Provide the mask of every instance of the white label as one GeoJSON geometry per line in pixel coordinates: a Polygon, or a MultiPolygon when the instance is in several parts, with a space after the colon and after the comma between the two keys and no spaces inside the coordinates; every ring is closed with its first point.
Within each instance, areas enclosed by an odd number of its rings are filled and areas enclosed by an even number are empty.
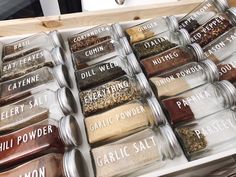
{"type": "Polygon", "coordinates": [[[18,43],[17,42],[14,46],[14,50],[17,50],[23,47],[25,47],[29,45],[30,45],[30,41],[28,40],[24,41],[22,41],[18,43]]]}
{"type": "Polygon", "coordinates": [[[105,48],[101,45],[97,47],[87,51],[84,52],[86,53],[84,53],[86,57],[92,56],[96,54],[105,50],[105,48]]]}
{"type": "Polygon", "coordinates": [[[26,173],[18,176],[21,177],[46,177],[46,169],[43,165],[43,167],[41,167],[38,169],[36,169],[31,172],[26,173]]]}
{"type": "Polygon", "coordinates": [[[144,42],[143,44],[146,49],[154,47],[158,45],[159,45],[169,39],[166,37],[159,37],[161,38],[157,38],[144,42]]]}
{"type": "Polygon", "coordinates": [[[150,23],[143,25],[138,26],[138,31],[140,32],[144,32],[148,31],[153,28],[159,25],[158,24],[157,22],[150,22],[150,23]]]}
{"type": "Polygon", "coordinates": [[[152,60],[152,64],[155,66],[156,65],[161,64],[167,61],[172,60],[178,57],[179,55],[179,53],[175,51],[171,52],[168,52],[168,54],[160,57],[154,60],[152,60]]]}

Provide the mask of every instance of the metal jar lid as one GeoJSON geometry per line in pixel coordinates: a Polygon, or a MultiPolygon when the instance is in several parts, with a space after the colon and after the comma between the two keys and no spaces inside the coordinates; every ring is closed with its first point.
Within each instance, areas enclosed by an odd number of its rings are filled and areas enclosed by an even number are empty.
{"type": "Polygon", "coordinates": [[[229,8],[229,4],[228,4],[227,0],[214,0],[215,6],[216,4],[217,9],[223,12],[225,11],[229,8]]]}
{"type": "Polygon", "coordinates": [[[233,20],[235,26],[236,24],[236,7],[232,7],[228,9],[226,10],[228,11],[226,11],[229,16],[231,20],[233,20]]]}
{"type": "Polygon", "coordinates": [[[66,67],[67,66],[61,65],[57,65],[59,66],[55,66],[53,69],[54,73],[54,75],[56,78],[61,88],[62,87],[70,87],[71,83],[70,84],[70,79],[68,71],[66,67]]]}
{"type": "Polygon", "coordinates": [[[203,50],[200,45],[196,43],[193,43],[186,46],[194,53],[194,54],[196,61],[201,61],[205,59],[204,53],[203,50]]]}
{"type": "Polygon", "coordinates": [[[199,62],[199,65],[203,68],[204,68],[207,78],[208,81],[212,83],[219,80],[219,72],[217,67],[214,62],[211,62],[213,61],[206,59],[208,60],[206,60],[199,62]]]}
{"type": "Polygon", "coordinates": [[[66,87],[64,87],[62,88],[57,90],[57,98],[61,108],[64,114],[66,115],[77,112],[76,102],[74,97],[70,89],[66,87]]]}
{"type": "Polygon", "coordinates": [[[149,81],[148,83],[147,79],[143,73],[140,73],[136,75],[136,77],[138,81],[139,85],[140,83],[140,88],[143,93],[148,96],[151,96],[152,95],[152,91],[149,85],[149,81]]]}
{"type": "Polygon", "coordinates": [[[177,155],[177,157],[181,155],[182,153],[182,152],[177,139],[170,126],[168,124],[164,126],[161,126],[159,127],[160,131],[161,134],[164,139],[164,143],[163,150],[165,151],[165,155],[167,158],[174,159],[177,155]]]}
{"type": "Polygon", "coordinates": [[[80,142],[80,138],[79,133],[80,135],[80,130],[79,125],[75,117],[70,115],[65,117],[64,117],[60,119],[59,124],[59,131],[60,137],[65,144],[65,145],[70,146],[79,146],[80,142]]]}
{"type": "Polygon", "coordinates": [[[66,58],[65,51],[60,47],[56,47],[52,49],[51,53],[53,57],[53,59],[56,65],[60,65],[60,64],[64,65],[66,60],[66,58]]]}
{"type": "Polygon", "coordinates": [[[186,29],[181,29],[177,31],[178,37],[179,35],[179,40],[181,45],[185,46],[191,43],[190,36],[190,35],[186,29]]]}
{"type": "Polygon", "coordinates": [[[130,65],[134,73],[137,74],[142,72],[142,70],[134,54],[135,53],[132,53],[128,55],[127,58],[130,65]]]}
{"type": "Polygon", "coordinates": [[[114,29],[114,31],[119,38],[121,38],[125,36],[122,28],[120,24],[119,23],[115,23],[110,26],[114,29]]]}
{"type": "Polygon", "coordinates": [[[59,46],[60,47],[65,48],[65,45],[62,37],[60,33],[56,30],[54,31],[49,32],[49,36],[51,39],[55,47],[59,46]]]}
{"type": "Polygon", "coordinates": [[[226,101],[226,105],[229,107],[235,106],[236,102],[236,89],[233,84],[232,84],[228,81],[225,80],[215,83],[216,87],[218,87],[220,90],[222,95],[225,97],[226,101]]]}
{"type": "Polygon", "coordinates": [[[157,100],[153,95],[152,97],[147,99],[148,104],[153,112],[156,119],[156,125],[162,125],[166,124],[166,119],[163,113],[162,114],[162,110],[160,106],[160,105],[157,100]]]}
{"type": "Polygon", "coordinates": [[[120,38],[120,40],[119,40],[121,45],[122,45],[123,48],[126,55],[127,55],[133,52],[131,47],[126,37],[122,37],[124,38],[120,38]]]}
{"type": "Polygon", "coordinates": [[[63,159],[63,166],[64,172],[66,176],[67,177],[84,177],[83,170],[82,156],[79,150],[77,149],[73,149],[70,151],[65,153],[63,159]]]}
{"type": "Polygon", "coordinates": [[[166,21],[170,31],[175,31],[179,29],[179,26],[177,18],[174,16],[167,16],[166,19],[166,21]]]}

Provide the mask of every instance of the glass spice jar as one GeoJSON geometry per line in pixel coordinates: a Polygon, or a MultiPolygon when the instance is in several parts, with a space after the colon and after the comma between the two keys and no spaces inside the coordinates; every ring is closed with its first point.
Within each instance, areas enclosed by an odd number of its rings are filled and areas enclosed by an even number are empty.
{"type": "Polygon", "coordinates": [[[131,44],[147,39],[155,35],[169,30],[170,31],[174,31],[178,29],[179,28],[177,19],[173,16],[168,16],[166,17],[158,17],[130,27],[125,29],[125,34],[131,44]]]}
{"type": "Polygon", "coordinates": [[[189,13],[178,21],[180,29],[184,28],[185,29],[190,33],[192,32],[205,23],[209,20],[219,12],[223,12],[229,8],[229,6],[227,0],[204,0],[200,5],[195,8],[189,13]]]}
{"type": "Polygon", "coordinates": [[[113,108],[120,105],[135,99],[137,99],[145,95],[150,95],[152,91],[145,77],[142,73],[141,73],[133,77],[126,75],[118,78],[99,86],[80,92],[79,94],[81,105],[82,110],[84,115],[86,116],[113,108]]]}
{"type": "Polygon", "coordinates": [[[124,37],[123,30],[121,26],[117,23],[115,23],[110,25],[106,24],[99,25],[82,32],[75,34],[68,38],[68,41],[70,49],[72,53],[77,52],[84,49],[92,46],[107,40],[119,40],[119,38],[124,37]]]}
{"type": "Polygon", "coordinates": [[[122,139],[109,144],[98,147],[91,150],[92,156],[94,162],[94,166],[96,173],[96,177],[106,177],[125,176],[131,173],[143,170],[151,166],[158,165],[159,168],[164,165],[167,159],[173,159],[181,154],[181,151],[176,138],[170,127],[168,125],[162,126],[156,130],[148,129],[142,131],[122,139]]]}
{"type": "Polygon", "coordinates": [[[230,8],[224,13],[220,13],[216,14],[213,18],[208,21],[196,30],[190,34],[192,43],[195,42],[199,44],[202,47],[206,46],[208,44],[213,41],[236,25],[236,8],[230,8]]]}
{"type": "Polygon", "coordinates": [[[231,55],[236,51],[236,27],[234,27],[216,39],[203,48],[205,57],[206,57],[211,60],[215,63],[217,64],[225,59],[231,55]]]}
{"type": "Polygon", "coordinates": [[[177,67],[179,67],[190,62],[199,61],[203,60],[204,59],[203,50],[198,44],[194,43],[186,46],[182,46],[180,45],[176,47],[170,49],[159,54],[145,59],[140,61],[141,66],[147,77],[150,77],[161,74],[177,67]]]}
{"type": "Polygon", "coordinates": [[[45,66],[52,67],[62,64],[65,64],[66,57],[63,49],[59,47],[55,47],[50,53],[49,51],[45,49],[41,49],[37,51],[31,53],[27,55],[11,61],[1,63],[0,74],[0,81],[4,81],[19,77],[25,74],[34,70],[45,66]]]}
{"type": "Polygon", "coordinates": [[[124,56],[128,55],[132,53],[132,50],[126,38],[122,38],[119,42],[117,41],[111,40],[107,40],[100,43],[79,51],[72,54],[73,62],[75,70],[83,69],[84,68],[91,65],[95,64],[99,62],[107,59],[111,57],[118,56],[116,55],[124,56]]]}
{"type": "Polygon", "coordinates": [[[47,34],[42,32],[25,38],[9,43],[0,43],[0,59],[5,62],[11,60],[21,57],[38,50],[44,48],[42,49],[46,49],[50,51],[55,47],[59,47],[57,46],[64,48],[64,44],[61,36],[58,31],[51,31],[51,32],[47,34]]]}
{"type": "Polygon", "coordinates": [[[60,151],[65,151],[66,147],[79,146],[79,128],[78,124],[76,120],[73,116],[68,116],[62,118],[59,122],[49,118],[43,121],[29,126],[14,132],[0,136],[0,167],[7,167],[15,165],[22,161],[24,159],[28,159],[38,155],[42,154],[47,151],[54,149],[58,149],[60,151]]]}
{"type": "Polygon", "coordinates": [[[63,65],[59,65],[53,68],[53,69],[48,67],[44,67],[26,74],[18,78],[0,83],[0,103],[1,107],[2,105],[7,103],[16,99],[18,99],[24,96],[30,95],[37,92],[42,90],[43,89],[50,89],[54,91],[61,87],[67,86],[67,88],[70,84],[70,81],[68,72],[67,68],[63,65]]]}
{"type": "Polygon", "coordinates": [[[234,84],[235,86],[236,82],[236,53],[233,53],[232,55],[221,62],[217,65],[219,72],[220,80],[226,80],[234,84]]]}
{"type": "Polygon", "coordinates": [[[230,82],[226,81],[221,81],[219,82],[206,84],[204,85],[170,98],[161,101],[168,115],[169,121],[173,126],[179,123],[186,122],[196,119],[199,119],[211,114],[218,112],[225,109],[230,108],[236,104],[236,89],[230,82]]]}
{"type": "Polygon", "coordinates": [[[149,98],[142,98],[133,100],[129,102],[116,107],[112,109],[96,115],[85,118],[85,125],[87,132],[88,140],[90,144],[92,144],[111,141],[134,133],[147,128],[161,125],[165,124],[165,117],[162,111],[160,106],[155,97],[149,98]]]}
{"type": "Polygon", "coordinates": [[[27,162],[9,169],[7,170],[9,171],[0,172],[0,177],[16,177],[14,176],[25,177],[27,176],[32,177],[80,177],[84,176],[83,171],[82,157],[80,152],[76,149],[72,150],[64,153],[64,154],[56,152],[47,154],[37,158],[31,160],[27,162]]]}
{"type": "Polygon", "coordinates": [[[129,65],[128,59],[127,57],[125,58],[120,56],[117,56],[113,57],[93,65],[83,69],[75,71],[76,80],[78,89],[80,90],[84,90],[103,84],[116,78],[118,78],[124,75],[130,75],[130,76],[134,75],[135,71],[129,65]]]}
{"type": "Polygon", "coordinates": [[[216,113],[208,116],[200,120],[193,121],[187,124],[184,124],[176,127],[175,130],[177,136],[182,146],[187,158],[191,161],[194,160],[212,155],[228,150],[235,147],[236,143],[236,113],[229,109],[216,113]]]}
{"type": "Polygon", "coordinates": [[[138,60],[140,60],[159,54],[171,48],[175,47],[179,45],[184,45],[184,46],[191,43],[190,41],[190,37],[188,33],[185,29],[182,29],[176,32],[168,31],[166,31],[164,32],[156,35],[143,41],[132,44],[133,50],[138,60]]]}
{"type": "Polygon", "coordinates": [[[174,96],[184,92],[205,84],[208,83],[212,83],[219,80],[219,73],[216,65],[210,60],[203,60],[205,61],[197,62],[192,62],[167,72],[160,75],[154,76],[149,79],[151,83],[152,87],[158,98],[162,100],[172,96],[174,96]]]}
{"type": "Polygon", "coordinates": [[[223,167],[219,168],[214,171],[209,173],[209,174],[206,175],[209,177],[223,177],[221,176],[228,177],[232,177],[236,175],[236,161],[234,160],[232,161],[235,161],[231,163],[233,164],[227,164],[227,165],[224,163],[220,162],[220,164],[224,165],[223,167]]]}
{"type": "Polygon", "coordinates": [[[76,104],[74,97],[72,93],[69,88],[63,87],[65,88],[59,89],[55,92],[51,90],[46,90],[38,92],[31,96],[25,98],[18,101],[2,107],[0,107],[0,134],[11,132],[43,120],[48,118],[49,116],[58,120],[65,115],[71,114],[76,112],[77,110],[75,106],[76,104]]]}

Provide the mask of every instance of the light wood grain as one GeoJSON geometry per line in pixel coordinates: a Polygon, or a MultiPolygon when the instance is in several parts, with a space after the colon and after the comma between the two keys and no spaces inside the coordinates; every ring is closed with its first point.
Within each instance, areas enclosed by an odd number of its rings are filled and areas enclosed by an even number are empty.
{"type": "MultiPolygon", "coordinates": [[[[58,29],[62,29],[94,25],[105,23],[110,23],[122,21],[129,21],[138,18],[143,19],[148,18],[152,18],[157,16],[161,16],[179,14],[187,13],[203,0],[181,0],[175,3],[168,3],[156,5],[152,5],[136,7],[132,7],[112,10],[92,12],[87,12],[70,14],[57,16],[34,18],[23,19],[4,21],[0,21],[0,36],[6,36],[22,34],[32,33],[44,31],[48,31],[58,29]]],[[[230,6],[236,6],[236,0],[229,0],[230,6]]]]}

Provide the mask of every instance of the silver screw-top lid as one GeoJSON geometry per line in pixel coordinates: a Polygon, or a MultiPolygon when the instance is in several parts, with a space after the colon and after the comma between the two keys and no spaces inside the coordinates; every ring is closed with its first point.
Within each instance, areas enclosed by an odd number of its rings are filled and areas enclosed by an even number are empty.
{"type": "Polygon", "coordinates": [[[231,18],[231,21],[232,19],[235,26],[236,24],[236,7],[232,7],[228,9],[227,10],[226,12],[228,13],[230,18],[231,18]]]}
{"type": "Polygon", "coordinates": [[[193,44],[189,44],[187,47],[191,49],[189,50],[192,50],[195,56],[196,61],[201,61],[205,59],[204,53],[203,50],[200,45],[196,43],[191,43],[193,44]]]}
{"type": "Polygon", "coordinates": [[[53,69],[54,73],[54,75],[56,78],[61,88],[62,87],[70,87],[71,83],[70,84],[70,79],[68,71],[66,67],[67,66],[61,65],[57,65],[59,66],[55,66],[53,69]]]}
{"type": "Polygon", "coordinates": [[[62,88],[57,90],[57,98],[61,108],[64,114],[67,115],[71,113],[73,113],[77,112],[76,102],[74,97],[70,89],[66,87],[64,87],[62,88]]]}
{"type": "Polygon", "coordinates": [[[229,8],[229,4],[228,4],[227,0],[214,0],[215,6],[216,4],[217,9],[223,12],[225,11],[229,8]]]}
{"type": "Polygon", "coordinates": [[[136,77],[140,85],[140,87],[144,94],[148,96],[152,95],[152,91],[147,80],[147,79],[143,73],[140,73],[136,75],[136,77]]]}
{"type": "Polygon", "coordinates": [[[179,26],[177,18],[174,16],[167,16],[166,18],[167,24],[169,28],[170,31],[175,31],[179,29],[179,26]]]}
{"type": "Polygon", "coordinates": [[[4,45],[1,41],[0,43],[0,58],[1,62],[2,60],[3,55],[2,57],[3,54],[3,47],[4,45]]]}
{"type": "Polygon", "coordinates": [[[82,156],[79,150],[77,149],[73,149],[70,151],[65,153],[63,159],[63,166],[64,172],[66,176],[67,177],[84,177],[83,170],[82,156]]]}
{"type": "Polygon", "coordinates": [[[65,64],[66,56],[64,50],[60,47],[56,47],[52,49],[51,53],[53,57],[53,59],[56,65],[62,65],[60,64],[64,65],[65,64]]]}
{"type": "Polygon", "coordinates": [[[127,56],[128,61],[131,66],[132,69],[135,74],[141,73],[142,71],[142,70],[134,54],[135,53],[132,53],[127,56]]]}
{"type": "Polygon", "coordinates": [[[185,46],[191,43],[190,36],[190,35],[186,29],[181,29],[178,31],[177,32],[179,36],[179,40],[181,45],[185,46]]]}
{"type": "Polygon", "coordinates": [[[80,135],[79,137],[80,132],[79,123],[78,125],[77,121],[74,116],[68,115],[68,116],[61,118],[59,122],[59,129],[60,137],[65,144],[65,145],[70,146],[79,146],[80,142],[80,135]]]}
{"type": "Polygon", "coordinates": [[[163,149],[166,153],[165,152],[165,156],[167,156],[167,158],[173,159],[177,156],[179,156],[183,153],[182,152],[177,139],[174,133],[173,132],[173,131],[169,125],[164,125],[166,126],[160,126],[160,129],[159,127],[162,137],[163,137],[165,142],[162,143],[165,143],[163,149]]]}
{"type": "Polygon", "coordinates": [[[110,26],[114,29],[114,30],[116,34],[119,38],[121,38],[125,36],[122,28],[120,24],[119,23],[115,23],[110,26]]]}
{"type": "Polygon", "coordinates": [[[122,37],[124,38],[120,38],[120,43],[122,46],[126,55],[127,55],[133,52],[131,47],[126,37],[122,37]]]}
{"type": "Polygon", "coordinates": [[[213,61],[206,59],[208,60],[206,60],[199,62],[199,64],[203,69],[204,67],[205,74],[206,72],[207,80],[212,83],[219,80],[219,72],[217,67],[214,62],[211,62],[213,61]]]}
{"type": "Polygon", "coordinates": [[[224,80],[216,83],[214,84],[221,90],[221,94],[223,95],[226,100],[226,105],[229,107],[235,106],[236,102],[236,89],[233,84],[232,84],[228,81],[224,80]]]}
{"type": "Polygon", "coordinates": [[[156,124],[158,125],[162,125],[166,124],[166,119],[163,113],[159,103],[158,103],[157,99],[153,96],[152,97],[147,99],[147,101],[150,107],[153,112],[155,117],[156,117],[156,124]]]}
{"type": "Polygon", "coordinates": [[[55,47],[59,46],[60,47],[65,48],[65,45],[61,35],[56,29],[55,31],[51,31],[49,34],[50,37],[55,47]]]}

